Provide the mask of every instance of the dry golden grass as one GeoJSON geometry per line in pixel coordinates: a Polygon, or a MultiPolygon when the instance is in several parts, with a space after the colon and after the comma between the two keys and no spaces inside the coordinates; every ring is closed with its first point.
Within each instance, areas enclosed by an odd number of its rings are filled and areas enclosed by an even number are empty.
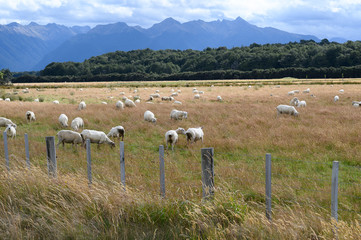
{"type": "MultiPolygon", "coordinates": [[[[99,88],[44,88],[40,91],[31,88],[29,94],[19,93],[20,97],[45,98],[45,102],[0,102],[0,115],[9,118],[18,124],[16,139],[9,139],[10,169],[24,166],[24,132],[29,135],[31,161],[36,170],[32,170],[30,175],[24,174],[24,169],[13,171],[10,177],[2,170],[1,194],[3,209],[0,215],[0,228],[12,227],[2,237],[7,238],[46,238],[53,235],[59,238],[73,237],[79,234],[85,238],[154,238],[180,238],[275,239],[331,239],[334,235],[329,215],[331,172],[332,160],[340,161],[340,189],[340,208],[353,211],[341,211],[338,226],[339,239],[356,239],[360,232],[360,201],[357,197],[361,198],[360,179],[361,152],[359,148],[361,137],[358,133],[361,126],[359,119],[361,108],[351,107],[352,100],[361,100],[361,85],[287,85],[276,88],[269,86],[256,85],[249,88],[244,86],[220,87],[196,87],[206,92],[200,100],[194,100],[191,87],[173,88],[183,90],[176,99],[183,102],[182,106],[156,100],[154,105],[144,103],[149,95],[159,89],[162,96],[170,96],[171,87],[158,87],[138,88],[139,93],[133,94],[134,88],[119,87],[99,88]],[[78,116],[83,118],[87,129],[101,130],[107,133],[112,126],[122,125],[125,129],[125,151],[127,194],[121,191],[119,171],[119,147],[112,150],[108,146],[92,147],[93,187],[89,189],[86,180],[86,156],[83,148],[73,149],[69,146],[57,149],[59,180],[49,180],[46,175],[45,136],[54,136],[61,128],[57,118],[64,112],[71,120],[78,116]],[[167,200],[158,199],[159,181],[158,146],[164,144],[164,135],[167,130],[203,126],[205,134],[204,143],[187,145],[184,136],[180,136],[174,152],[165,152],[167,200]],[[201,180],[200,151],[201,147],[215,147],[215,169],[216,199],[211,207],[201,202],[201,180]],[[274,158],[272,168],[274,220],[270,225],[264,216],[264,156],[268,151],[274,158]],[[296,97],[307,102],[307,108],[299,108],[300,117],[277,116],[275,107],[280,104],[288,104],[292,97],[287,95],[288,91],[296,89],[303,90],[309,87],[316,97],[300,93],[296,97]],[[116,110],[115,105],[123,90],[127,96],[141,95],[142,102],[134,109],[116,110]],[[173,108],[188,111],[188,120],[171,121],[169,115],[173,108]],[[157,117],[157,125],[143,121],[143,113],[150,109],[157,117]],[[32,123],[25,122],[25,113],[28,109],[35,112],[37,121],[32,123]],[[84,111],[77,111],[77,105],[82,99],[88,104],[84,111]],[[161,224],[154,219],[161,219],[159,211],[168,214],[161,224]],[[22,214],[22,205],[28,206],[30,213],[22,214]],[[88,220],[87,211],[88,204],[94,214],[88,220]],[[217,95],[221,95],[224,102],[215,102],[217,95]],[[340,95],[340,102],[332,102],[335,95],[340,95]],[[137,219],[139,212],[143,212],[142,220],[137,219]],[[50,103],[56,99],[60,101],[59,105],[50,103]],[[126,214],[127,224],[123,220],[122,214],[126,214]],[[131,225],[138,229],[133,234],[131,225]],[[346,91],[342,94],[337,91],[341,88],[346,91]],[[19,202],[13,207],[13,198],[19,202]],[[107,101],[109,105],[102,105],[101,101],[107,101]],[[24,193],[22,188],[30,188],[24,193]],[[65,194],[59,197],[54,193],[65,194]],[[169,213],[173,207],[175,212],[169,213]],[[29,198],[32,202],[27,205],[29,198]]],[[[3,160],[4,154],[0,149],[0,156],[3,160]]],[[[6,89],[10,94],[14,89],[6,89]]]]}

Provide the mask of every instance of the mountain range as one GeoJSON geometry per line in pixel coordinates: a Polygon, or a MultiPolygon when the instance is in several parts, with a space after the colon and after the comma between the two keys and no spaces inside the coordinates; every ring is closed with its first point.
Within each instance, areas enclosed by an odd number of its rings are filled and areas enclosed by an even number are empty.
{"type": "Polygon", "coordinates": [[[287,43],[291,41],[310,40],[320,41],[316,36],[291,33],[269,27],[262,28],[251,24],[239,17],[234,20],[220,20],[208,22],[200,20],[181,23],[171,18],[166,19],[146,29],[139,26],[129,26],[122,22],[104,25],[98,25],[93,28],[86,26],[82,27],[78,26],[71,27],[55,24],[40,25],[36,23],[31,23],[27,25],[21,25],[17,23],[13,23],[6,25],[0,25],[0,69],[8,68],[12,71],[25,71],[42,70],[48,63],[70,61],[81,62],[91,57],[118,50],[125,51],[149,48],[154,50],[167,49],[176,49],[183,50],[187,49],[202,50],[208,47],[215,48],[222,46],[229,48],[247,46],[253,43],[261,44],[272,43],[287,43]]]}

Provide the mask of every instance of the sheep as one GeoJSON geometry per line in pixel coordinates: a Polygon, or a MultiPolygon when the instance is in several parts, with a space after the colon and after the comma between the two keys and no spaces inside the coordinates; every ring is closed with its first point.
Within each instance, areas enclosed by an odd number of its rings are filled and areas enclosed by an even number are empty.
{"type": "Polygon", "coordinates": [[[53,103],[55,104],[59,104],[59,101],[58,100],[54,100],[53,103]]]}
{"type": "Polygon", "coordinates": [[[62,126],[63,127],[68,127],[68,118],[65,114],[61,114],[59,117],[59,119],[58,119],[60,123],[62,126]]]}
{"type": "Polygon", "coordinates": [[[291,99],[290,104],[290,105],[295,106],[297,106],[299,101],[297,97],[295,97],[291,99]]]}
{"type": "Polygon", "coordinates": [[[156,98],[160,98],[160,94],[158,93],[154,93],[156,94],[151,94],[150,97],[156,98]]]}
{"type": "Polygon", "coordinates": [[[165,133],[166,148],[168,151],[168,142],[171,145],[172,149],[172,151],[174,151],[174,147],[178,140],[178,133],[185,134],[185,129],[181,128],[176,129],[178,130],[170,130],[165,133]]]}
{"type": "Polygon", "coordinates": [[[303,90],[303,93],[310,93],[310,88],[305,89],[307,90],[303,90]]]}
{"type": "Polygon", "coordinates": [[[140,96],[136,95],[138,96],[134,96],[133,99],[135,101],[139,99],[140,100],[141,99],[140,96]]]}
{"type": "Polygon", "coordinates": [[[30,111],[27,111],[26,113],[26,117],[27,121],[32,122],[30,121],[35,121],[36,119],[34,112],[30,111]]]}
{"type": "Polygon", "coordinates": [[[101,104],[107,105],[107,102],[104,101],[100,103],[103,103],[101,104]]]}
{"type": "Polygon", "coordinates": [[[173,104],[183,105],[182,104],[182,102],[178,101],[174,101],[173,104]]]}
{"type": "Polygon", "coordinates": [[[199,91],[195,89],[194,91],[193,89],[193,93],[198,94],[199,92],[199,91]]]}
{"type": "Polygon", "coordinates": [[[195,94],[194,97],[194,99],[200,99],[200,95],[199,94],[195,94]]]}
{"type": "Polygon", "coordinates": [[[115,137],[120,138],[120,137],[122,138],[121,142],[122,140],[123,142],[124,138],[125,131],[123,126],[118,126],[111,128],[111,129],[107,135],[107,137],[115,137]]]}
{"type": "Polygon", "coordinates": [[[144,116],[144,120],[147,121],[151,122],[156,123],[156,119],[155,116],[151,111],[147,110],[146,112],[145,110],[144,116]]]}
{"type": "Polygon", "coordinates": [[[119,95],[125,95],[125,92],[120,92],[119,95]]]}
{"type": "Polygon", "coordinates": [[[130,99],[126,99],[125,102],[125,106],[128,107],[136,107],[135,103],[131,100],[130,99]]]}
{"type": "Polygon", "coordinates": [[[6,127],[10,124],[11,125],[15,128],[18,126],[9,119],[2,117],[0,117],[0,127],[6,127]]]}
{"type": "Polygon", "coordinates": [[[140,103],[140,99],[136,99],[135,102],[136,103],[140,103]]]}
{"type": "Polygon", "coordinates": [[[344,93],[344,89],[340,89],[339,91],[340,93],[344,93]]]}
{"type": "Polygon", "coordinates": [[[171,95],[171,97],[176,96],[178,96],[178,93],[177,92],[173,92],[171,95]]]}
{"type": "Polygon", "coordinates": [[[280,114],[287,114],[295,116],[298,116],[299,114],[295,108],[295,107],[287,105],[279,105],[276,107],[277,111],[277,117],[280,114]]]}
{"type": "Polygon", "coordinates": [[[39,102],[39,98],[35,98],[37,99],[34,99],[34,102],[39,102]]]}
{"type": "Polygon", "coordinates": [[[5,101],[6,101],[10,102],[11,101],[10,98],[5,98],[4,102],[5,101]]]}
{"type": "Polygon", "coordinates": [[[203,129],[203,127],[200,127],[196,128],[189,128],[185,133],[185,134],[187,138],[187,143],[193,143],[199,140],[201,140],[203,144],[203,141],[204,133],[202,129],[203,129]]]}
{"type": "Polygon", "coordinates": [[[181,111],[174,109],[173,109],[170,114],[170,118],[176,120],[182,120],[183,118],[187,119],[187,117],[188,113],[185,111],[181,111]]]}
{"type": "Polygon", "coordinates": [[[101,131],[91,130],[85,129],[80,133],[83,141],[83,146],[86,147],[86,140],[89,139],[91,143],[97,143],[99,148],[100,144],[107,143],[111,148],[115,147],[115,143],[109,139],[105,133],[101,131]]]}
{"type": "Polygon", "coordinates": [[[288,95],[294,95],[295,93],[295,91],[290,91],[289,90],[288,95]]]}
{"type": "Polygon", "coordinates": [[[128,98],[125,96],[123,96],[122,99],[124,101],[126,101],[128,98]]]}
{"type": "Polygon", "coordinates": [[[198,94],[204,94],[204,91],[199,91],[198,94]]]}
{"type": "Polygon", "coordinates": [[[158,93],[161,91],[157,90],[154,92],[158,93]]]}
{"type": "Polygon", "coordinates": [[[172,97],[162,97],[161,100],[164,101],[174,101],[174,98],[172,97]]]}
{"type": "Polygon", "coordinates": [[[335,95],[337,96],[334,96],[334,102],[337,102],[339,100],[339,96],[335,95]]]}
{"type": "Polygon", "coordinates": [[[179,93],[181,93],[181,90],[179,89],[176,91],[179,93]]]}
{"type": "Polygon", "coordinates": [[[299,93],[301,91],[299,90],[294,90],[293,89],[294,93],[299,93]]]}
{"type": "Polygon", "coordinates": [[[146,99],[147,103],[149,101],[153,101],[153,99],[154,99],[151,95],[147,101],[146,99]]]}
{"type": "Polygon", "coordinates": [[[58,140],[57,147],[56,145],[57,149],[62,142],[63,148],[65,143],[72,143],[72,146],[77,146],[77,144],[82,144],[83,142],[83,140],[80,134],[80,133],[70,130],[60,130],[57,134],[58,140]]]}
{"type": "Polygon", "coordinates": [[[80,127],[83,128],[84,128],[84,122],[82,118],[78,117],[76,117],[71,123],[71,127],[72,127],[74,131],[78,131],[80,127]]]}
{"type": "Polygon", "coordinates": [[[13,124],[8,124],[5,130],[7,137],[16,138],[16,129],[13,124]]]}
{"type": "Polygon", "coordinates": [[[82,101],[79,103],[78,110],[82,110],[86,108],[86,103],[83,101],[82,101]]]}
{"type": "Polygon", "coordinates": [[[116,108],[119,109],[123,109],[124,107],[124,105],[122,101],[118,100],[116,103],[116,108]]]}
{"type": "Polygon", "coordinates": [[[355,101],[353,101],[352,106],[355,107],[359,107],[360,105],[360,103],[355,101]]]}
{"type": "Polygon", "coordinates": [[[276,85],[275,88],[280,88],[280,85],[276,85]]]}
{"type": "Polygon", "coordinates": [[[297,107],[306,107],[306,101],[303,100],[298,102],[297,107]]]}
{"type": "Polygon", "coordinates": [[[220,102],[222,101],[222,97],[221,96],[217,96],[217,101],[221,101],[220,102]]]}

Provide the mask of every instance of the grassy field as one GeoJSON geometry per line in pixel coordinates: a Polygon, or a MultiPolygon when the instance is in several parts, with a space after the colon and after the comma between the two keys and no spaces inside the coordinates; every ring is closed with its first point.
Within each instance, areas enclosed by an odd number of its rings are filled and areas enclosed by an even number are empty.
{"type": "MultiPolygon", "coordinates": [[[[1,96],[9,96],[15,100],[11,102],[0,101],[1,116],[12,119],[17,125],[17,139],[9,139],[10,173],[2,165],[0,179],[0,238],[60,238],[187,239],[333,239],[336,224],[338,239],[360,239],[361,233],[361,193],[360,108],[353,107],[350,102],[361,99],[361,85],[353,84],[336,85],[326,84],[308,84],[298,85],[290,80],[279,88],[275,88],[273,83],[239,86],[240,82],[229,82],[224,86],[217,86],[217,82],[208,82],[196,88],[205,92],[199,100],[193,100],[192,86],[174,82],[164,83],[147,83],[138,87],[138,93],[133,93],[137,82],[123,86],[115,84],[86,86],[69,84],[56,86],[43,84],[30,87],[30,93],[21,93],[24,84],[1,90],[1,96]],[[78,116],[84,119],[86,129],[94,129],[108,132],[112,126],[122,125],[125,129],[125,153],[127,192],[123,191],[120,184],[118,139],[115,150],[106,145],[98,147],[92,145],[93,185],[89,188],[86,176],[86,154],[83,148],[73,149],[70,145],[57,149],[58,179],[49,179],[46,172],[45,136],[54,136],[61,128],[57,118],[64,112],[71,120],[78,116]],[[166,151],[165,156],[166,180],[166,199],[159,198],[159,175],[158,146],[164,144],[164,135],[167,130],[203,126],[205,135],[204,142],[187,145],[185,137],[181,135],[174,152],[166,151]],[[200,151],[201,147],[213,147],[215,152],[215,200],[207,202],[202,201],[200,151]],[[264,157],[267,152],[272,154],[272,168],[273,220],[271,224],[265,217],[264,157]],[[330,218],[332,161],[340,161],[339,208],[339,223],[332,222],[330,218]],[[296,118],[289,116],[277,116],[275,107],[280,104],[289,104],[291,97],[286,92],[297,89],[302,90],[296,97],[307,102],[307,108],[299,108],[300,116],[296,118]],[[155,104],[146,104],[145,100],[158,89],[162,96],[169,96],[172,88],[182,91],[176,99],[184,103],[180,106],[154,99],[155,104]],[[120,110],[115,109],[115,102],[121,98],[122,91],[128,96],[140,95],[142,101],[136,108],[120,110]],[[28,133],[30,145],[31,171],[25,169],[24,133],[28,133]],[[171,121],[169,115],[173,108],[188,111],[188,120],[171,121]],[[157,117],[157,125],[143,121],[143,113],[150,109],[157,117]],[[36,114],[37,122],[27,123],[24,116],[28,109],[36,114]],[[77,105],[82,99],[87,103],[87,109],[77,111],[77,105]],[[217,95],[223,96],[224,102],[216,102],[217,95]],[[310,94],[301,93],[306,88],[312,89],[310,94]],[[339,94],[340,100],[334,103],[332,98],[339,94]],[[60,100],[60,105],[52,104],[52,100],[60,100]],[[31,102],[38,97],[44,102],[31,102]]],[[[4,150],[0,147],[0,157],[4,160],[4,150]]]]}

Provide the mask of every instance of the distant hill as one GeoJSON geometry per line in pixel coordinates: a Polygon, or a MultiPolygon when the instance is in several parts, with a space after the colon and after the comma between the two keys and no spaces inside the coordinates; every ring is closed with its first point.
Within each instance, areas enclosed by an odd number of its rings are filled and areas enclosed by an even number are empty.
{"type": "Polygon", "coordinates": [[[4,68],[8,68],[12,71],[34,70],[34,66],[48,53],[57,48],[62,43],[75,35],[89,31],[91,27],[67,27],[60,25],[54,24],[40,25],[32,22],[28,25],[21,25],[17,23],[13,23],[6,25],[0,25],[0,69],[4,68]]]}
{"type": "Polygon", "coordinates": [[[215,48],[222,46],[229,48],[249,45],[253,43],[263,44],[270,43],[285,43],[303,40],[311,40],[320,41],[315,36],[290,33],[269,27],[263,28],[253,25],[239,17],[237,19],[207,22],[200,20],[181,23],[171,18],[166,19],[147,29],[137,26],[129,26],[125,23],[117,23],[97,26],[92,29],[88,27],[75,27],[69,28],[64,26],[53,24],[42,26],[34,23],[24,26],[18,24],[0,25],[0,68],[8,68],[12,71],[37,70],[42,69],[51,62],[59,62],[72,61],[81,62],[91,57],[118,50],[125,51],[149,48],[154,50],[167,49],[176,49],[183,50],[187,49],[202,50],[208,47],[215,48]]]}

